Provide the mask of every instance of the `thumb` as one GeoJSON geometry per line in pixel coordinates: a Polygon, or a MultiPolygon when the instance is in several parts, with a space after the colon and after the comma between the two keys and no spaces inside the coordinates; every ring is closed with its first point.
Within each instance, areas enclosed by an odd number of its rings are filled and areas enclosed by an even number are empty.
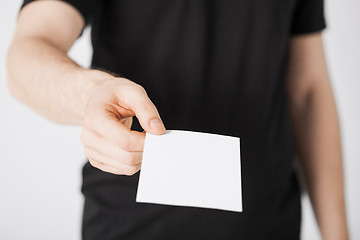
{"type": "Polygon", "coordinates": [[[126,91],[130,95],[125,99],[129,99],[125,104],[134,112],[140,123],[140,124],[145,131],[154,134],[160,135],[165,133],[165,127],[155,106],[149,98],[144,89],[140,86],[132,91],[126,91]]]}

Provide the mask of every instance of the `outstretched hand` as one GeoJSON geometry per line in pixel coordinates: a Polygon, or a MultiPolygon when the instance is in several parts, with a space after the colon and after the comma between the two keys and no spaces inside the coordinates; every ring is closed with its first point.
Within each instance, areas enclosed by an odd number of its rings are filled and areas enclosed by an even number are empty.
{"type": "Polygon", "coordinates": [[[132,175],[140,169],[141,165],[143,148],[144,148],[145,132],[131,131],[132,119],[136,115],[144,131],[153,134],[163,134],[165,129],[155,105],[152,103],[143,87],[124,78],[112,78],[94,86],[90,91],[89,98],[83,122],[83,128],[81,138],[87,156],[91,165],[103,171],[115,174],[124,175],[132,175]]]}

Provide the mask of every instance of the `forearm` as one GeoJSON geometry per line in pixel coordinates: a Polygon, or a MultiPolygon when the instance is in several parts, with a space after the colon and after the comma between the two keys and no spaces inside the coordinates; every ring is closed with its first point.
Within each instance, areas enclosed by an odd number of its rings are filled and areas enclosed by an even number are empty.
{"type": "Polygon", "coordinates": [[[340,136],[338,121],[335,104],[330,84],[327,79],[326,81],[318,81],[319,85],[313,87],[305,94],[297,99],[294,98],[290,99],[290,106],[300,158],[308,188],[309,194],[322,235],[324,239],[348,239],[347,232],[343,190],[343,177],[340,136]]]}
{"type": "Polygon", "coordinates": [[[145,89],[139,85],[127,79],[113,76],[105,72],[81,68],[66,55],[68,51],[76,40],[84,27],[86,20],[76,8],[64,1],[33,1],[20,10],[17,26],[7,59],[8,81],[9,88],[13,95],[44,116],[56,122],[72,124],[82,124],[81,140],[90,164],[103,171],[115,174],[125,175],[131,175],[137,172],[141,166],[142,154],[145,137],[145,133],[131,130],[132,120],[136,116],[144,131],[154,134],[163,134],[165,130],[158,111],[147,95],[145,89]]]}
{"type": "Polygon", "coordinates": [[[26,37],[28,38],[15,39],[10,47],[7,60],[8,84],[10,90],[14,96],[42,115],[53,121],[60,123],[73,124],[81,124],[87,102],[89,89],[98,82],[110,77],[110,75],[100,71],[84,69],[79,66],[67,56],[66,51],[39,37],[26,37]]]}

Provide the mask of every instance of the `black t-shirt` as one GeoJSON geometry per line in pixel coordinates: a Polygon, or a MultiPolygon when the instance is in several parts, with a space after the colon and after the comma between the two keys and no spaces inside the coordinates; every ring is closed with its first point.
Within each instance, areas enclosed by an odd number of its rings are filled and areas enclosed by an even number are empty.
{"type": "MultiPolygon", "coordinates": [[[[83,222],[83,235],[85,239],[293,239],[299,239],[300,227],[300,193],[292,165],[295,151],[284,86],[288,60],[289,42],[292,35],[320,31],[325,27],[322,0],[129,0],[65,0],[77,8],[92,29],[92,43],[94,49],[92,67],[120,74],[143,86],[158,109],[167,129],[182,129],[241,137],[243,204],[244,211],[240,213],[189,207],[177,207],[136,203],[135,198],[139,173],[132,176],[118,176],[102,172],[86,164],[83,171],[83,191],[85,198],[85,208],[83,222]]],[[[133,129],[141,129],[136,121],[133,129]]]]}

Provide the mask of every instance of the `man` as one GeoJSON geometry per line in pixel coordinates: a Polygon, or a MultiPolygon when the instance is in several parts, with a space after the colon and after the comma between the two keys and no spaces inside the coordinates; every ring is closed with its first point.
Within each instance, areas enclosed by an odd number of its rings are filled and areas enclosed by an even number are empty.
{"type": "Polygon", "coordinates": [[[8,56],[8,86],[13,95],[47,118],[59,123],[82,125],[83,131],[81,138],[90,162],[83,169],[83,192],[85,197],[83,239],[300,239],[300,192],[292,165],[295,155],[299,156],[320,230],[324,239],[348,239],[344,205],[340,137],[334,100],[323,54],[321,31],[325,26],[322,0],[241,1],[237,0],[139,0],[107,1],[94,0],[36,1],[26,0],[19,16],[17,29],[8,56]],[[181,129],[237,136],[242,138],[243,213],[216,210],[135,203],[135,198],[144,142],[145,133],[162,134],[166,128],[181,129]],[[87,24],[91,25],[94,52],[91,69],[82,68],[68,58],[67,53],[87,24]]]}

